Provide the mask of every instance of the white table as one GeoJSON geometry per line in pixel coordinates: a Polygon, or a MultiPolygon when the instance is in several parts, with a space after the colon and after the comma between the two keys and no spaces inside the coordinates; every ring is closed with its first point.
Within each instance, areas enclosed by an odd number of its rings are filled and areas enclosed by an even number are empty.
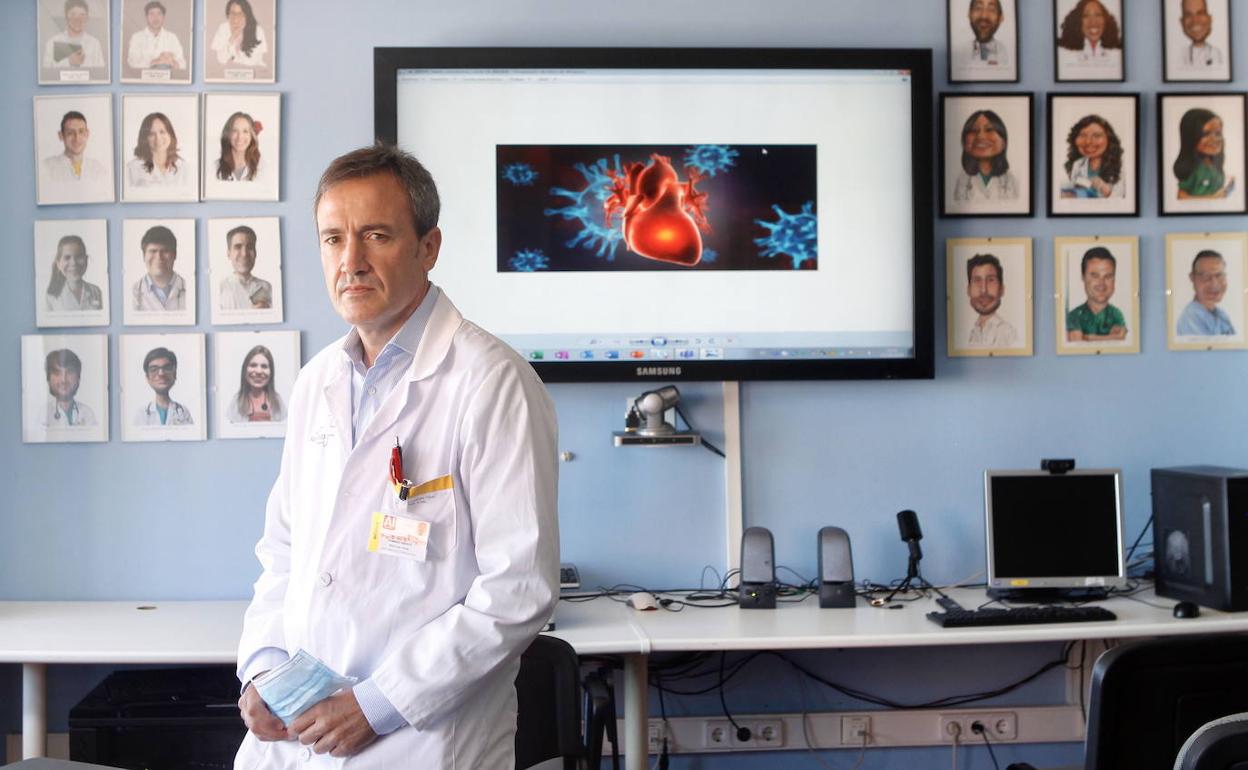
{"type": "MultiPolygon", "coordinates": [[[[1248,631],[1248,613],[1225,614],[1205,609],[1199,618],[1180,620],[1171,616],[1172,601],[1146,594],[1139,597],[1165,606],[1163,610],[1121,597],[1105,603],[1120,619],[1111,623],[1081,623],[943,630],[924,616],[936,606],[931,601],[914,602],[897,611],[861,606],[851,610],[821,610],[813,597],[796,604],[783,604],[775,611],[728,608],[638,612],[621,603],[603,599],[582,603],[560,602],[553,634],[569,642],[579,654],[618,654],[624,657],[624,753],[628,770],[645,770],[647,759],[647,696],[648,656],[656,652],[860,648],[1015,643],[1248,631]]],[[[246,601],[220,602],[0,602],[0,663],[20,663],[23,667],[23,757],[43,756],[46,737],[46,665],[51,664],[120,663],[141,664],[234,663],[246,601]]],[[[949,593],[969,608],[984,601],[983,590],[963,589],[949,593]]]]}

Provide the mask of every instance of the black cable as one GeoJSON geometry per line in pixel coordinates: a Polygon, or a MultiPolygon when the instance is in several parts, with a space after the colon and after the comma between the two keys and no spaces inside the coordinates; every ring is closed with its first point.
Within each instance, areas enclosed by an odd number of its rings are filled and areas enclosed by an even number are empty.
{"type": "Polygon", "coordinates": [[[751,732],[748,728],[738,725],[730,713],[726,704],[724,671],[725,665],[726,652],[720,652],[720,661],[718,691],[723,713],[733,727],[738,740],[745,742],[750,740],[751,732]]]}
{"type": "Polygon", "coordinates": [[[982,723],[977,721],[972,724],[972,731],[978,733],[983,740],[987,748],[994,766],[997,770],[1001,770],[989,739],[987,735],[987,730],[982,723]]]}
{"type": "MultiPolygon", "coordinates": [[[[684,423],[688,431],[692,433],[697,433],[691,423],[685,415],[678,403],[674,408],[676,413],[684,423]]],[[[699,443],[708,450],[722,458],[726,458],[725,453],[714,445],[709,442],[703,437],[699,443]]]]}
{"type": "Polygon", "coordinates": [[[1130,562],[1130,561],[1135,550],[1153,523],[1154,517],[1152,513],[1151,513],[1146,523],[1129,549],[1123,563],[1130,562]]]}

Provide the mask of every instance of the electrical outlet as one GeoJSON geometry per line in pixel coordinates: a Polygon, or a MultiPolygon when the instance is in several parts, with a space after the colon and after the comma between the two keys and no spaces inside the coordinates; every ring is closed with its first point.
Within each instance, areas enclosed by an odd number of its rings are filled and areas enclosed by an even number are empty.
{"type": "Polygon", "coordinates": [[[940,715],[940,735],[944,742],[953,742],[955,738],[962,743],[982,741],[982,737],[972,727],[977,722],[982,725],[990,741],[1012,741],[1018,738],[1018,721],[1016,712],[968,712],[966,713],[945,713],[940,715]]]}
{"type": "Polygon", "coordinates": [[[853,715],[841,717],[841,744],[847,746],[861,746],[864,742],[864,737],[869,738],[871,731],[871,717],[863,715],[853,715]]]}
{"type": "MultiPolygon", "coordinates": [[[[649,720],[648,731],[648,753],[657,754],[661,752],[663,748],[663,741],[666,734],[665,726],[662,719],[649,720]]],[[[671,750],[670,741],[669,739],[669,751],[671,750]]]]}
{"type": "Polygon", "coordinates": [[[784,746],[784,725],[782,720],[759,720],[752,725],[753,735],[753,744],[760,747],[779,748],[784,746]]]}
{"type": "Polygon", "coordinates": [[[731,747],[735,731],[727,720],[708,720],[704,723],[703,742],[704,747],[715,749],[726,749],[731,747]]]}

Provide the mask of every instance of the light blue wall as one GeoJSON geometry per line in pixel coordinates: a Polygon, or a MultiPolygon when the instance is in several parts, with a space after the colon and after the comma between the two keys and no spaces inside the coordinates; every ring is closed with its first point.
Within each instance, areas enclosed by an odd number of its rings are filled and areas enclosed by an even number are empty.
{"type": "MultiPolygon", "coordinates": [[[[0,199],[11,229],[7,301],[0,304],[0,358],[12,368],[0,400],[0,599],[201,599],[246,597],[257,570],[251,551],[280,449],[277,440],[213,441],[187,444],[23,445],[20,441],[19,334],[34,333],[32,223],[35,218],[103,217],[109,219],[114,304],[121,295],[120,234],[123,217],[195,216],[202,250],[208,217],[256,213],[282,216],[287,328],[301,330],[306,357],[343,331],[323,294],[308,211],[316,177],[330,157],[372,139],[372,46],[441,45],[931,47],[938,90],[945,90],[944,3],[933,0],[873,2],[718,0],[645,2],[377,0],[350,5],[328,0],[284,0],[279,10],[278,74],[285,115],[281,203],[119,204],[35,209],[29,98],[67,90],[36,87],[34,35],[18,34],[1,50],[3,165],[11,170],[0,199]]],[[[1244,218],[1156,218],[1155,93],[1160,89],[1158,1],[1129,2],[1127,84],[1053,84],[1048,2],[1020,1],[1022,83],[978,89],[1037,92],[1037,133],[1043,137],[1044,91],[1142,91],[1143,184],[1140,219],[937,220],[935,247],[937,305],[943,317],[945,237],[1034,236],[1036,356],[1017,360],[947,359],[943,319],[937,321],[936,380],[917,382],[748,383],[742,386],[746,518],[775,532],[778,562],[809,576],[815,568],[814,533],[826,523],[844,526],[853,539],[858,576],[887,582],[905,569],[892,514],[909,506],[922,515],[927,576],[943,582],[983,569],[980,474],[987,467],[1031,467],[1043,456],[1073,456],[1086,466],[1119,466],[1125,470],[1128,528],[1135,533],[1148,517],[1147,472],[1153,466],[1201,462],[1248,466],[1248,400],[1241,397],[1248,361],[1244,353],[1171,353],[1164,350],[1164,232],[1245,228],[1244,218]],[[1100,233],[1141,236],[1141,355],[1099,358],[1054,355],[1052,245],[1054,236],[1100,233]]],[[[704,450],[618,450],[608,436],[619,425],[623,400],[638,389],[619,385],[552,386],[561,421],[562,447],[577,456],[560,467],[563,557],[578,563],[587,584],[694,585],[706,563],[723,568],[722,462],[704,450]]],[[[849,671],[882,694],[905,698],[995,685],[1055,654],[1050,645],[982,651],[946,650],[927,686],[912,684],[925,670],[904,656],[838,653],[815,657],[831,676],[849,671]]],[[[764,666],[751,681],[728,690],[735,709],[798,709],[796,690],[773,691],[764,666]]],[[[720,387],[703,383],[682,388],[693,423],[722,445],[720,387]]],[[[53,668],[53,728],[63,727],[66,710],[99,673],[98,669],[53,668]]],[[[943,751],[872,752],[864,768],[947,762],[943,751]]],[[[16,669],[0,666],[0,730],[16,729],[16,669]]],[[[1061,745],[1016,752],[1038,764],[1074,763],[1078,747],[1061,745]]],[[[30,1],[4,4],[9,30],[33,30],[36,11],[30,1]]],[[[1050,677],[1013,703],[1061,700],[1060,682],[1050,677]]],[[[1248,39],[1248,16],[1241,7],[1233,33],[1241,72],[1248,39]]],[[[772,767],[774,758],[716,759],[715,767],[772,767]]],[[[712,701],[668,703],[673,713],[714,713],[712,701]]],[[[114,384],[121,323],[109,327],[114,384]]],[[[849,702],[812,693],[811,705],[829,709],[849,702]]],[[[116,93],[141,90],[114,85],[69,90],[116,93]]],[[[681,759],[673,767],[707,767],[710,760],[681,759]]],[[[203,85],[199,65],[191,91],[230,89],[203,85]]],[[[455,233],[448,233],[444,259],[455,259],[455,233]]],[[[112,435],[119,435],[115,392],[112,435]]]]}

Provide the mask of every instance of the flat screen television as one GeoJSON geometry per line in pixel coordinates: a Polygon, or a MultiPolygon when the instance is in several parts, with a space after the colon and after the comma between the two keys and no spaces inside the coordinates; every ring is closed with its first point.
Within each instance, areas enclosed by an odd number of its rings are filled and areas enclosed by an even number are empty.
{"type": "Polygon", "coordinates": [[[933,284],[931,51],[925,50],[508,48],[376,48],[375,63],[375,135],[411,151],[430,169],[440,189],[444,242],[433,277],[466,316],[498,335],[526,357],[546,381],[573,381],[930,378],[933,374],[933,284]]]}

